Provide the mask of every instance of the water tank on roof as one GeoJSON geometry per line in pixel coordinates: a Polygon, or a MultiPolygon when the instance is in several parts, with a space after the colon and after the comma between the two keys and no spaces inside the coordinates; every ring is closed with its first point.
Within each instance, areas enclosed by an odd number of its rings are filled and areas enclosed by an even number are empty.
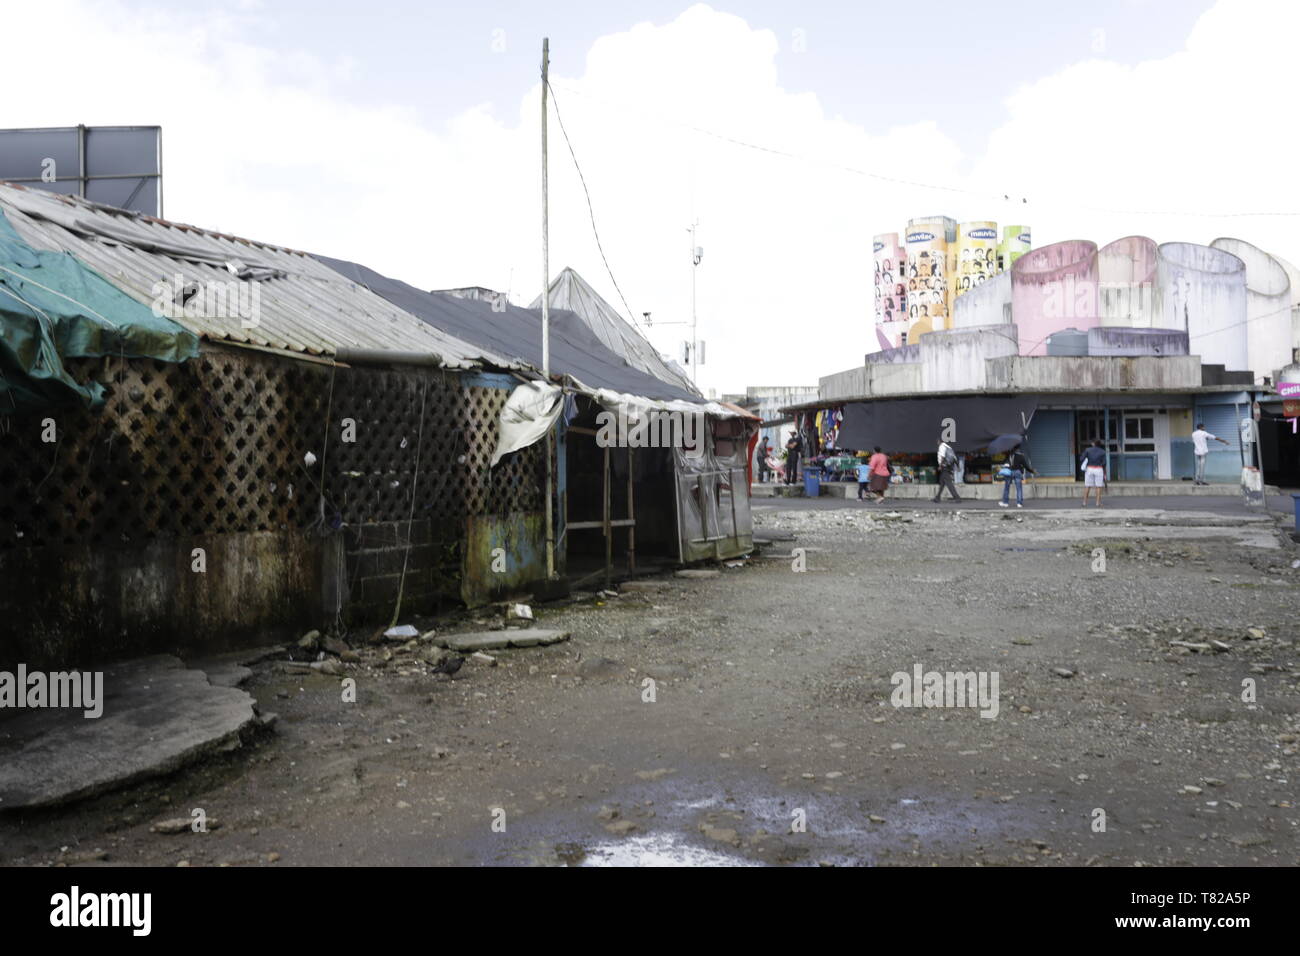
{"type": "Polygon", "coordinates": [[[1047,338],[1046,354],[1050,356],[1088,356],[1088,332],[1070,328],[1054,333],[1047,338]]]}

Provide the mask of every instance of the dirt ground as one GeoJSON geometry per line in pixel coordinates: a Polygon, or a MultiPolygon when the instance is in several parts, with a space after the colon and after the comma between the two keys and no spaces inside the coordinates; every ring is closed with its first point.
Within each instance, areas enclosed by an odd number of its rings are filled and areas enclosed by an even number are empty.
{"type": "MultiPolygon", "coordinates": [[[[535,609],[542,626],[571,630],[572,639],[549,647],[498,651],[496,667],[470,660],[454,678],[429,674],[427,644],[359,646],[360,662],[341,665],[357,682],[357,702],[343,702],[338,679],[273,660],[258,664],[246,687],[278,723],[240,749],[169,778],[59,811],[0,818],[0,860],[19,865],[68,863],[198,865],[749,863],[863,865],[1293,865],[1300,861],[1296,803],[1300,725],[1300,576],[1291,547],[1257,547],[1281,536],[1190,513],[1159,522],[1116,509],[1097,527],[1060,512],[882,510],[855,502],[814,509],[755,501],[756,524],[766,534],[794,535],[713,579],[660,578],[615,597],[584,596],[535,609]],[[971,707],[894,707],[891,674],[924,670],[998,673],[1000,711],[990,720],[971,707]],[[200,808],[219,825],[205,833],[155,834],[149,825],[200,808]],[[1243,701],[1243,681],[1254,681],[1256,702],[1243,701]],[[1093,570],[1097,547],[1105,548],[1106,571],[1093,570]]],[[[469,629],[464,620],[435,622],[442,629],[469,629]]]]}

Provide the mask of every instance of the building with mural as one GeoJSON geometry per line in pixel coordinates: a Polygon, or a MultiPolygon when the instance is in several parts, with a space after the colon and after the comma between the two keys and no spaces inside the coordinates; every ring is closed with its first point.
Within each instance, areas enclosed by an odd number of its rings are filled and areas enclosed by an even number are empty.
{"type": "Polygon", "coordinates": [[[994,424],[1020,435],[1039,474],[1049,481],[1078,481],[1080,450],[1096,438],[1108,452],[1113,481],[1191,480],[1194,470],[1192,432],[1199,423],[1229,444],[1211,443],[1208,478],[1237,484],[1246,470],[1260,464],[1264,481],[1288,487],[1300,482],[1300,272],[1284,260],[1240,238],[1219,238],[1207,245],[1129,235],[1103,245],[1081,238],[1033,248],[1028,227],[981,222],[959,223],[944,216],[911,220],[905,233],[874,237],[878,295],[873,349],[858,367],[821,378],[818,400],[786,408],[820,450],[853,451],[879,443],[901,456],[931,453],[941,419],[976,424],[953,443],[967,458],[969,482],[988,481],[995,462],[984,453],[994,424]],[[985,397],[1004,400],[1003,406],[974,405],[985,397]],[[989,418],[993,406],[1008,414],[989,418]]]}
{"type": "Polygon", "coordinates": [[[911,219],[903,233],[882,233],[873,238],[876,342],[882,350],[915,343],[922,334],[952,328],[955,304],[959,298],[974,291],[1008,269],[1021,256],[1032,248],[1028,226],[1006,226],[1000,239],[996,221],[976,221],[961,223],[947,216],[930,216],[911,219]]]}

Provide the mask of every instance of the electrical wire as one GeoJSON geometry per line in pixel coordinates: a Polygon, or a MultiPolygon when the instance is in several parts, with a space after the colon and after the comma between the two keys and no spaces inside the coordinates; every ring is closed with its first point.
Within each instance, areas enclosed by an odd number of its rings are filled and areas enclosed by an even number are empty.
{"type": "Polygon", "coordinates": [[[600,238],[596,222],[591,196],[574,148],[563,122],[556,96],[548,79],[547,87],[551,94],[551,100],[554,106],[557,121],[569,151],[582,186],[588,207],[590,218],[597,247],[608,274],[634,326],[641,332],[640,326],[617,281],[614,276],[600,238]]]}
{"type": "MultiPolygon", "coordinates": [[[[613,104],[603,98],[567,85],[566,91],[593,101],[617,107],[621,114],[633,112],[661,123],[695,132],[742,148],[835,169],[887,183],[922,189],[960,194],[1001,202],[1016,202],[1028,206],[1040,205],[1039,201],[1008,193],[988,192],[957,186],[906,179],[811,156],[798,154],[748,141],[692,124],[641,111],[629,110],[624,104],[613,104]]],[[[1061,204],[1049,199],[1044,205],[1055,205],[1061,209],[1123,215],[1212,218],[1300,217],[1300,211],[1260,212],[1210,212],[1179,210],[1131,210],[1082,205],[1061,204]]]]}
{"type": "Polygon", "coordinates": [[[413,520],[420,472],[420,455],[421,451],[428,383],[426,376],[423,382],[420,415],[415,454],[414,473],[411,490],[411,499],[408,520],[406,548],[404,552],[402,569],[392,618],[389,625],[390,629],[397,625],[400,614],[409,559],[412,543],[413,520]]]}

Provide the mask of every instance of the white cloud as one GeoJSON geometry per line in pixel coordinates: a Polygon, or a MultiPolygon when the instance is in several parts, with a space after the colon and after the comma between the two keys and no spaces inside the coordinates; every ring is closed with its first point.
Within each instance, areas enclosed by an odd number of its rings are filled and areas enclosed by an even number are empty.
{"type": "MultiPolygon", "coordinates": [[[[909,217],[937,213],[1031,224],[1037,244],[1078,235],[1103,241],[1137,230],[1161,240],[1237,234],[1294,258],[1294,220],[1158,220],[1088,213],[1071,207],[1258,209],[1299,208],[1288,166],[1296,137],[1287,109],[1294,85],[1285,38],[1296,35],[1300,17],[1292,6],[1226,0],[1198,24],[1184,53],[1134,67],[1090,60],[1027,85],[1009,98],[1010,120],[992,135],[985,157],[964,157],[935,120],[875,135],[824,112],[815,95],[785,91],[775,66],[779,38],[728,14],[696,5],[665,25],[639,24],[579,52],[552,36],[553,86],[592,193],[605,250],[633,310],[663,322],[688,318],[690,297],[689,223],[698,217],[705,257],[698,273],[700,334],[710,344],[702,383],[733,391],[750,384],[804,384],[857,363],[871,342],[870,237],[902,228],[909,217]],[[846,165],[907,179],[1030,196],[1028,207],[900,186],[844,171],[846,165]],[[691,126],[809,159],[801,160],[743,147],[690,130],[691,126]]],[[[6,105],[6,125],[163,124],[167,216],[358,261],[426,288],[475,284],[511,289],[516,301],[530,301],[541,287],[538,82],[521,74],[519,110],[507,117],[478,106],[432,129],[405,108],[360,108],[346,100],[354,64],[250,43],[243,22],[220,16],[188,19],[65,0],[8,12],[7,71],[37,81],[6,105]]],[[[619,306],[592,239],[585,201],[560,131],[551,124],[551,268],[573,265],[619,306]]],[[[685,326],[656,328],[655,344],[674,352],[685,326]]]]}

